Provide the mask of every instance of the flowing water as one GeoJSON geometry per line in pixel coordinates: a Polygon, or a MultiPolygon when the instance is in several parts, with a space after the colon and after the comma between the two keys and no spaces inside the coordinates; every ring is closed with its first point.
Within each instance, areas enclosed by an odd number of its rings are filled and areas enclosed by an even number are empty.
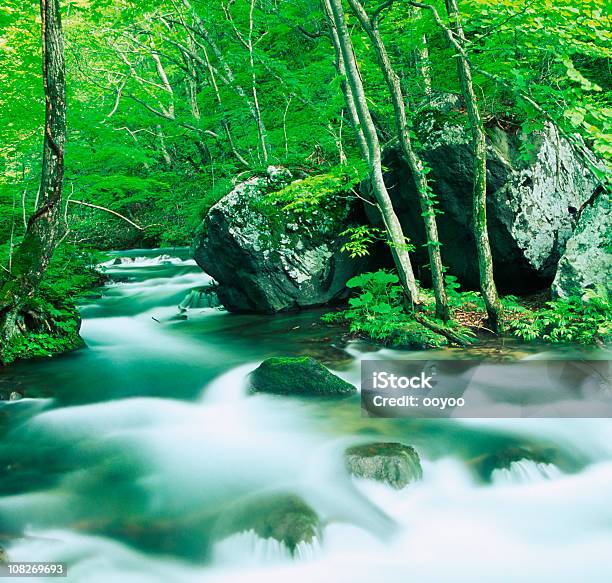
{"type": "MultiPolygon", "coordinates": [[[[196,305],[187,311],[176,309],[192,290],[211,281],[183,252],[158,250],[117,253],[106,269],[115,281],[82,307],[84,349],[58,359],[19,364],[1,373],[0,381],[26,398],[0,402],[0,541],[12,561],[63,561],[69,565],[69,582],[127,582],[361,582],[562,581],[612,581],[612,420],[600,419],[401,420],[361,418],[358,398],[328,402],[245,394],[246,375],[268,356],[310,354],[320,359],[341,376],[358,385],[361,358],[419,358],[422,354],[378,349],[359,342],[343,342],[340,332],[318,324],[319,311],[279,316],[239,316],[196,305]],[[299,545],[293,556],[276,540],[259,538],[251,531],[216,539],[216,524],[230,505],[256,493],[295,492],[317,511],[324,524],[321,542],[299,545]],[[372,440],[401,441],[415,446],[423,460],[423,480],[398,491],[377,483],[347,477],[341,456],[347,445],[372,440]],[[552,450],[558,463],[518,460],[483,477],[476,469],[480,461],[511,448],[552,450]]],[[[535,354],[504,348],[511,355],[534,358],[535,354]]],[[[565,353],[548,352],[548,357],[566,357],[565,353]]]]}

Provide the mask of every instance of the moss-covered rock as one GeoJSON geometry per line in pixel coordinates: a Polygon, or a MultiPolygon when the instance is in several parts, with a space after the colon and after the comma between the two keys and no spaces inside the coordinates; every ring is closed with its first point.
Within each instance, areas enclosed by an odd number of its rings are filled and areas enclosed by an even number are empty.
{"type": "Polygon", "coordinates": [[[471,464],[477,475],[485,482],[491,482],[494,470],[509,469],[513,463],[526,460],[541,464],[559,464],[566,465],[560,460],[558,452],[552,448],[525,446],[513,446],[480,456],[472,460],[471,464]]]}
{"type": "Polygon", "coordinates": [[[282,395],[325,397],[345,397],[353,394],[357,391],[354,386],[330,372],[327,368],[311,357],[274,357],[266,360],[255,370],[250,375],[250,391],[282,395]]]}
{"type": "Polygon", "coordinates": [[[369,479],[385,483],[396,489],[401,489],[422,478],[422,469],[419,456],[414,448],[400,443],[373,443],[354,446],[345,451],[345,465],[350,474],[360,478],[369,479]]]}
{"type": "Polygon", "coordinates": [[[257,495],[249,497],[236,503],[225,510],[215,529],[215,538],[219,540],[243,532],[253,531],[260,537],[264,539],[274,539],[282,543],[293,553],[300,543],[311,543],[321,538],[320,520],[316,512],[299,497],[290,493],[274,493],[276,494],[257,495]]]}

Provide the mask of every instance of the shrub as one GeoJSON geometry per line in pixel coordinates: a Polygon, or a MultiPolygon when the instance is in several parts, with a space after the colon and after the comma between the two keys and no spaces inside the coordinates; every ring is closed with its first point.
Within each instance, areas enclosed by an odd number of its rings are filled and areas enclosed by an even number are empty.
{"type": "Polygon", "coordinates": [[[513,307],[508,317],[508,328],[512,334],[525,340],[534,340],[539,339],[555,343],[567,343],[590,344],[610,342],[612,335],[612,310],[607,293],[603,289],[595,292],[588,292],[584,297],[574,297],[547,302],[544,307],[533,311],[522,308],[513,307]]]}
{"type": "Polygon", "coordinates": [[[349,308],[344,311],[324,315],[324,322],[347,322],[350,331],[393,346],[438,347],[447,343],[446,338],[426,328],[416,321],[403,307],[403,290],[396,275],[382,270],[372,273],[367,273],[354,277],[346,283],[348,287],[357,290],[358,295],[349,300],[349,308]]]}

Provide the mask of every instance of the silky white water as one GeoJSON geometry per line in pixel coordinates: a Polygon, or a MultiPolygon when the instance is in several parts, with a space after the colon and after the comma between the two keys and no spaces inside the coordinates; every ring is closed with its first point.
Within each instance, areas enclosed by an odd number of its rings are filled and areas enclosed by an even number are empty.
{"type": "MultiPolygon", "coordinates": [[[[55,361],[21,364],[10,371],[24,387],[37,390],[41,398],[2,403],[3,437],[1,445],[0,527],[1,543],[12,561],[62,561],[68,564],[69,582],[221,582],[361,582],[564,581],[608,582],[612,577],[612,424],[609,419],[570,419],[390,420],[361,418],[358,398],[322,403],[246,393],[246,376],[267,356],[289,354],[329,355],[329,366],[344,378],[358,384],[360,358],[422,358],[423,352],[376,351],[358,342],[344,345],[316,324],[318,315],[234,316],[213,308],[188,311],[186,320],[176,307],[190,290],[211,281],[189,260],[141,251],[108,266],[111,276],[124,280],[105,289],[101,298],[83,307],[83,336],[89,348],[55,361]],[[252,494],[278,491],[295,492],[318,513],[323,525],[321,542],[299,545],[293,556],[283,544],[246,531],[218,541],[213,534],[220,515],[234,502],[252,494]],[[382,484],[349,478],[341,455],[348,445],[371,440],[414,444],[423,461],[423,480],[397,492],[382,484]],[[562,466],[519,459],[485,479],[474,470],[479,459],[508,448],[554,448],[562,466]]],[[[503,381],[491,391],[505,391],[503,381]]]]}

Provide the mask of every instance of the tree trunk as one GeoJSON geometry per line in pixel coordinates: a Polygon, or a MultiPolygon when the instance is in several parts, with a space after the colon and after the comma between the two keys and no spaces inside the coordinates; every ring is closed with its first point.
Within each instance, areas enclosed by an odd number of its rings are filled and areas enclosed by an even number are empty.
{"type": "Polygon", "coordinates": [[[433,193],[428,183],[424,165],[422,161],[415,151],[412,144],[400,80],[392,65],[377,25],[377,17],[371,19],[366,12],[360,0],[348,0],[349,4],[372,43],[393,103],[397,133],[403,156],[411,170],[418,195],[427,238],[427,245],[434,292],[436,300],[436,316],[444,321],[448,321],[449,315],[448,305],[444,283],[444,275],[433,197],[433,193]]]}
{"type": "Polygon", "coordinates": [[[341,0],[322,0],[324,9],[327,14],[333,42],[338,44],[336,51],[341,57],[347,83],[343,85],[345,96],[351,117],[357,116],[358,138],[363,156],[369,166],[371,185],[385,226],[398,274],[408,299],[416,307],[420,302],[420,295],[414,275],[404,233],[399,220],[394,210],[391,199],[384,182],[382,169],[381,150],[375,126],[368,106],[364,88],[355,58],[353,46],[347,26],[341,0]]]}
{"type": "Polygon", "coordinates": [[[474,182],[472,203],[473,223],[473,230],[476,243],[480,281],[480,288],[486,307],[491,327],[495,331],[499,331],[501,320],[502,309],[494,279],[492,257],[487,226],[486,191],[487,187],[486,164],[487,159],[486,142],[486,136],[473,86],[470,64],[464,49],[465,45],[465,35],[460,21],[458,8],[456,0],[445,0],[446,7],[456,39],[463,50],[457,54],[458,71],[463,95],[469,119],[473,142],[474,158],[474,182]]]}
{"type": "Polygon", "coordinates": [[[37,208],[29,220],[24,237],[13,258],[10,275],[5,279],[0,290],[0,360],[9,340],[18,332],[18,315],[25,303],[34,296],[54,253],[65,231],[65,226],[62,220],[62,190],[64,170],[64,148],[66,133],[66,104],[64,47],[59,0],[40,0],[42,23],[42,63],[43,81],[46,109],[40,195],[37,208]]]}

